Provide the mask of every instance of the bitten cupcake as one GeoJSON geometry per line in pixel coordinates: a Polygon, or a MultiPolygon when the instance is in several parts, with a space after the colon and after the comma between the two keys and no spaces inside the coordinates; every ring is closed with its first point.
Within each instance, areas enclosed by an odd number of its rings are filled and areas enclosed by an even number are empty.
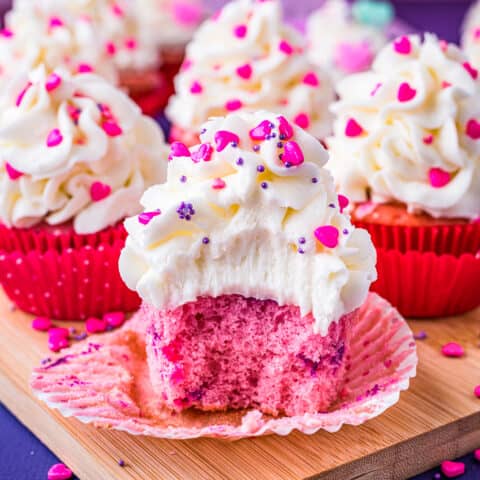
{"type": "Polygon", "coordinates": [[[329,164],[341,191],[353,201],[353,221],[371,233],[379,254],[377,291],[387,298],[407,316],[435,316],[462,313],[480,304],[477,285],[480,274],[480,225],[478,221],[480,213],[480,93],[477,71],[456,47],[439,40],[433,35],[426,34],[423,42],[419,36],[400,37],[381,51],[374,63],[371,71],[346,78],[339,84],[340,101],[332,107],[336,115],[333,138],[328,141],[331,157],[329,164]]]}
{"type": "Polygon", "coordinates": [[[357,0],[353,5],[345,0],[327,0],[323,6],[313,12],[307,20],[308,57],[312,63],[328,70],[335,79],[339,80],[346,75],[368,70],[371,66],[376,55],[388,41],[387,28],[394,19],[394,10],[391,4],[383,1],[357,0]]]}
{"type": "Polygon", "coordinates": [[[181,410],[191,407],[210,411],[254,407],[272,415],[298,415],[326,410],[338,397],[344,384],[346,360],[350,352],[351,327],[373,281],[376,277],[374,249],[367,231],[353,227],[335,193],[331,177],[324,167],[327,155],[321,143],[280,115],[261,113],[236,113],[213,119],[204,125],[200,144],[190,149],[180,144],[172,145],[166,183],[151,188],[142,197],[145,212],[125,222],[129,235],[120,259],[120,271],[127,285],[139,292],[144,302],[141,312],[147,331],[147,355],[151,382],[160,402],[170,409],[181,410]]]}
{"type": "Polygon", "coordinates": [[[312,133],[317,139],[322,139],[331,132],[331,116],[327,107],[335,99],[331,81],[325,73],[308,62],[301,37],[283,22],[281,4],[274,0],[266,2],[250,0],[238,0],[228,4],[212,18],[204,23],[196,33],[191,43],[187,46],[185,63],[175,81],[176,95],[172,97],[167,108],[167,115],[173,123],[171,140],[191,145],[197,143],[202,124],[213,116],[224,115],[229,112],[264,109],[284,114],[288,120],[312,133]]]}
{"type": "Polygon", "coordinates": [[[18,307],[28,312],[60,319],[80,319],[114,310],[128,311],[138,306],[138,298],[123,285],[116,265],[126,235],[121,223],[124,218],[140,211],[139,199],[147,187],[164,179],[166,167],[166,148],[161,131],[154,121],[142,115],[138,107],[123,93],[100,77],[90,74],[70,75],[67,71],[58,70],[48,75],[42,65],[28,75],[17,77],[9,86],[0,103],[0,281],[7,294],[18,307]]]}

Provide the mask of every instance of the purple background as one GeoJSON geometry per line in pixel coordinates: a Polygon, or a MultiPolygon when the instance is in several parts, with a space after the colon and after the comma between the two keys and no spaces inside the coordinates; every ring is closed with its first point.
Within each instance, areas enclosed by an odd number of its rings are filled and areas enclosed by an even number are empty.
{"type": "MultiPolygon", "coordinates": [[[[9,413],[4,407],[0,405],[0,480],[45,480],[49,466],[59,461],[47,448],[9,413]]],[[[458,41],[460,33],[460,26],[463,16],[471,1],[467,0],[395,0],[395,4],[398,16],[419,31],[425,30],[435,32],[445,39],[451,41],[458,41]]],[[[287,18],[299,17],[321,4],[323,0],[294,0],[287,2],[287,18]]],[[[473,459],[473,455],[469,455],[461,459],[467,463],[467,473],[460,478],[464,480],[480,480],[480,464],[473,459]]],[[[431,480],[439,470],[438,468],[414,478],[416,480],[431,480]]],[[[216,6],[225,3],[220,0],[208,0],[209,5],[216,6]]],[[[9,2],[0,0],[0,13],[9,2]]]]}

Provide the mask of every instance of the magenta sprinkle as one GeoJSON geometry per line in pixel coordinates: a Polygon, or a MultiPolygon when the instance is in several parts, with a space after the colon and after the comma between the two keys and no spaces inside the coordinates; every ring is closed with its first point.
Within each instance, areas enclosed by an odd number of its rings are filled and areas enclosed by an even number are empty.
{"type": "Polygon", "coordinates": [[[201,84],[197,81],[193,81],[190,87],[190,92],[193,94],[200,94],[203,92],[203,88],[201,84]]]}
{"type": "Polygon", "coordinates": [[[125,314],[122,312],[111,312],[104,314],[103,319],[107,324],[107,325],[112,327],[114,328],[118,328],[124,324],[125,322],[125,314]]]}
{"type": "Polygon", "coordinates": [[[284,54],[289,55],[293,54],[294,50],[290,43],[285,40],[282,40],[279,44],[279,50],[284,53],[284,54]]]}
{"type": "Polygon", "coordinates": [[[138,215],[138,221],[143,225],[148,225],[151,220],[155,217],[161,214],[161,212],[158,208],[157,210],[148,212],[144,212],[138,215]]]}
{"type": "Polygon", "coordinates": [[[450,182],[451,178],[450,173],[440,168],[431,168],[428,173],[431,186],[435,188],[442,188],[450,182]]]}
{"type": "Polygon", "coordinates": [[[464,356],[465,352],[463,347],[459,344],[455,342],[451,342],[442,346],[441,351],[444,356],[455,358],[459,358],[463,356],[464,356]]]}
{"type": "Polygon", "coordinates": [[[78,73],[89,73],[93,72],[93,68],[91,65],[84,63],[82,63],[78,65],[77,70],[78,73]]]}
{"type": "Polygon", "coordinates": [[[209,144],[201,144],[197,151],[191,153],[191,157],[193,162],[197,163],[201,161],[210,161],[213,153],[213,149],[211,145],[209,144]]]}
{"type": "Polygon", "coordinates": [[[112,12],[117,16],[121,17],[122,16],[124,15],[124,12],[120,5],[119,5],[116,3],[114,3],[111,7],[112,12]]]}
{"type": "Polygon", "coordinates": [[[62,81],[61,77],[57,74],[56,73],[52,73],[47,79],[45,85],[46,91],[50,92],[54,90],[59,87],[62,81]]]}
{"type": "Polygon", "coordinates": [[[91,317],[86,320],[85,324],[86,330],[89,334],[101,333],[106,331],[107,326],[107,322],[105,320],[93,317],[91,317]]]}
{"type": "Polygon", "coordinates": [[[404,36],[398,39],[393,43],[393,47],[396,52],[402,55],[407,55],[411,53],[412,47],[411,43],[408,37],[404,36]]]}
{"type": "Polygon", "coordinates": [[[279,122],[279,126],[280,140],[289,140],[293,137],[294,133],[293,127],[290,124],[286,119],[285,117],[281,116],[278,117],[279,122]]]}
{"type": "Polygon", "coordinates": [[[465,464],[461,462],[455,462],[446,460],[441,463],[441,470],[444,475],[448,478],[455,478],[465,473],[465,464]]]}
{"type": "Polygon", "coordinates": [[[363,134],[364,131],[360,124],[355,120],[355,119],[351,118],[347,121],[345,129],[345,135],[348,137],[357,137],[363,134]]]}
{"type": "Polygon", "coordinates": [[[243,105],[241,101],[237,99],[233,99],[226,102],[225,107],[227,111],[232,112],[241,109],[243,105]]]}
{"type": "Polygon", "coordinates": [[[112,121],[107,121],[103,122],[102,127],[106,134],[111,137],[115,137],[121,135],[123,132],[120,126],[116,122],[112,121]]]}
{"type": "Polygon", "coordinates": [[[212,188],[217,190],[224,189],[226,186],[226,184],[224,180],[220,178],[215,178],[212,184],[212,188]]]}
{"type": "Polygon", "coordinates": [[[253,72],[252,67],[249,63],[243,65],[238,67],[236,70],[237,75],[241,78],[246,80],[250,79],[253,72]]]}
{"type": "Polygon", "coordinates": [[[25,95],[28,90],[32,85],[32,83],[30,82],[28,82],[24,89],[20,92],[16,100],[15,104],[18,108],[20,106],[25,95]]]}
{"type": "Polygon", "coordinates": [[[478,78],[478,70],[473,67],[472,66],[469,62],[465,62],[464,61],[463,66],[465,69],[470,75],[474,80],[478,78]]]}
{"type": "Polygon", "coordinates": [[[310,86],[315,87],[319,86],[319,82],[320,84],[318,77],[315,72],[311,71],[306,74],[303,79],[303,83],[310,86]]]}
{"type": "Polygon", "coordinates": [[[467,122],[466,129],[466,135],[473,139],[474,140],[476,140],[480,138],[480,124],[477,120],[472,118],[467,122]]]}
{"type": "Polygon", "coordinates": [[[63,20],[60,17],[56,16],[52,16],[49,20],[49,27],[51,28],[62,27],[64,24],[63,20]]]}
{"type": "Polygon", "coordinates": [[[66,338],[59,336],[49,336],[48,341],[48,346],[50,350],[54,352],[58,352],[63,349],[69,347],[70,344],[68,338],[66,338]]]}
{"type": "Polygon", "coordinates": [[[345,196],[341,194],[339,194],[338,197],[338,201],[340,209],[340,213],[343,213],[344,209],[348,207],[349,203],[349,199],[345,196]]]}
{"type": "Polygon", "coordinates": [[[49,148],[58,146],[58,145],[62,143],[63,139],[63,137],[59,129],[55,128],[55,129],[51,130],[47,137],[46,143],[49,148]]]}
{"type": "Polygon", "coordinates": [[[5,28],[0,30],[0,36],[4,37],[5,38],[9,38],[13,37],[13,33],[12,30],[5,28]]]}
{"type": "Polygon", "coordinates": [[[173,142],[170,147],[170,153],[169,158],[172,157],[191,157],[190,152],[188,148],[184,143],[180,142],[173,142]]]}
{"type": "Polygon", "coordinates": [[[262,141],[266,139],[271,133],[273,127],[271,122],[269,120],[265,120],[261,122],[261,123],[251,130],[250,129],[249,135],[252,140],[257,141],[262,141]]]}
{"type": "Polygon", "coordinates": [[[305,113],[300,113],[295,117],[294,122],[295,124],[304,129],[308,128],[310,124],[310,120],[309,116],[305,113]]]}
{"type": "Polygon", "coordinates": [[[111,186],[107,184],[105,184],[99,181],[96,181],[91,184],[90,191],[90,196],[92,200],[92,201],[97,202],[102,200],[108,197],[111,193],[111,186]]]}
{"type": "Polygon", "coordinates": [[[49,337],[56,338],[68,338],[70,334],[69,330],[67,328],[61,327],[53,327],[48,330],[49,337]]]}
{"type": "Polygon", "coordinates": [[[314,232],[314,235],[318,241],[328,248],[334,248],[338,246],[338,241],[339,233],[338,229],[334,226],[331,225],[319,226],[314,232]]]}
{"type": "Polygon", "coordinates": [[[31,325],[34,330],[41,331],[47,331],[52,328],[52,323],[50,319],[45,317],[37,317],[32,320],[32,324],[31,325]]]}
{"type": "Polygon", "coordinates": [[[403,103],[412,100],[416,95],[416,90],[411,87],[407,82],[404,82],[400,84],[397,94],[397,97],[398,101],[403,103]]]}
{"type": "Polygon", "coordinates": [[[284,153],[282,159],[283,163],[287,164],[294,166],[298,166],[304,163],[304,156],[303,152],[299,146],[295,141],[287,141],[284,146],[284,153]]]}
{"type": "Polygon", "coordinates": [[[131,37],[129,38],[127,38],[124,43],[125,47],[129,50],[133,50],[137,48],[137,41],[135,38],[131,37]]]}
{"type": "Polygon", "coordinates": [[[23,175],[25,175],[23,173],[17,170],[13,167],[7,162],[5,165],[5,169],[9,178],[14,181],[21,177],[23,175]]]}
{"type": "Polygon", "coordinates": [[[239,140],[239,136],[232,132],[224,130],[216,131],[214,138],[217,152],[222,152],[226,148],[228,144],[232,143],[236,143],[238,146],[239,140]]]}
{"type": "Polygon", "coordinates": [[[245,37],[247,34],[247,26],[243,24],[234,26],[233,33],[237,38],[245,38],[245,37]]]}
{"type": "Polygon", "coordinates": [[[67,480],[71,478],[73,474],[71,470],[65,465],[61,463],[57,463],[59,464],[54,464],[48,471],[48,472],[47,476],[48,480],[67,480]]]}

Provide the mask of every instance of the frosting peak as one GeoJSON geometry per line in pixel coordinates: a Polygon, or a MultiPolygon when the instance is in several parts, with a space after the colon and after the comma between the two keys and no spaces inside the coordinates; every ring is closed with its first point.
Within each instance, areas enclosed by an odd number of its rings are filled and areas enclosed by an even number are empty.
{"type": "Polygon", "coordinates": [[[439,40],[434,35],[426,34],[423,43],[419,36],[404,36],[387,45],[376,58],[371,71],[347,77],[338,86],[340,101],[332,107],[337,117],[334,126],[334,137],[328,140],[331,156],[329,166],[342,191],[347,193],[355,201],[365,201],[370,197],[377,202],[397,201],[406,204],[411,211],[424,211],[434,217],[477,218],[480,214],[480,96],[478,73],[456,47],[439,40]]]}
{"type": "Polygon", "coordinates": [[[191,43],[187,46],[186,61],[184,67],[175,80],[177,94],[172,99],[168,108],[168,113],[174,124],[185,129],[199,132],[201,125],[212,116],[223,115],[233,111],[266,109],[284,113],[287,118],[319,138],[323,138],[331,131],[331,117],[327,106],[335,99],[330,79],[322,70],[314,67],[307,60],[302,40],[296,32],[284,24],[280,2],[274,0],[266,1],[238,0],[227,4],[215,17],[205,22],[196,33],[191,43]]]}
{"type": "Polygon", "coordinates": [[[72,76],[67,72],[59,70],[49,75],[42,66],[28,75],[18,77],[9,86],[0,104],[0,221],[10,226],[23,228],[32,226],[43,221],[53,225],[72,220],[74,228],[80,234],[96,232],[138,212],[140,196],[147,187],[164,179],[166,167],[166,148],[161,131],[154,121],[142,115],[137,106],[123,93],[101,78],[91,74],[80,74],[72,76]]]}
{"type": "Polygon", "coordinates": [[[327,153],[316,139],[278,115],[261,112],[232,114],[224,118],[214,118],[204,125],[200,144],[190,149],[179,143],[172,145],[166,183],[150,188],[143,196],[144,215],[128,219],[125,223],[129,236],[120,260],[120,271],[128,286],[138,291],[145,301],[159,308],[171,308],[193,300],[202,295],[240,294],[299,306],[303,315],[312,313],[315,319],[315,330],[326,334],[329,324],[362,304],[375,274],[375,253],[368,234],[352,226],[337,198],[330,175],[323,167],[327,159],[327,153]]]}

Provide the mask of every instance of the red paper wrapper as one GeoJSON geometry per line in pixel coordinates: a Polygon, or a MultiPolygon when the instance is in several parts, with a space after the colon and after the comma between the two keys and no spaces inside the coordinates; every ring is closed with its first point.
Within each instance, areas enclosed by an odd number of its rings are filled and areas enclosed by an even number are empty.
{"type": "Polygon", "coordinates": [[[139,312],[118,331],[92,337],[66,350],[34,371],[31,386],[36,395],[51,407],[57,409],[65,416],[73,416],[85,423],[92,423],[98,426],[126,431],[135,435],[146,435],[164,438],[183,439],[205,436],[228,439],[235,439],[272,434],[287,435],[296,429],[309,435],[322,429],[332,432],[338,431],[344,424],[359,425],[381,414],[399,400],[400,392],[408,388],[410,379],[415,376],[417,361],[416,348],[412,333],[404,319],[384,300],[371,292],[361,307],[356,321],[352,326],[353,341],[347,375],[341,397],[328,411],[305,415],[272,417],[254,409],[222,412],[202,412],[191,408],[174,414],[161,405],[151,386],[145,352],[145,335],[146,323],[139,312]]]}
{"type": "Polygon", "coordinates": [[[122,281],[118,269],[118,259],[125,242],[126,234],[124,226],[120,224],[91,235],[77,235],[70,226],[53,227],[49,226],[41,226],[28,229],[10,229],[0,224],[0,283],[8,296],[21,310],[37,315],[62,320],[82,320],[92,316],[101,316],[105,313],[113,311],[132,311],[138,308],[140,300],[137,294],[129,290],[122,281]]]}

